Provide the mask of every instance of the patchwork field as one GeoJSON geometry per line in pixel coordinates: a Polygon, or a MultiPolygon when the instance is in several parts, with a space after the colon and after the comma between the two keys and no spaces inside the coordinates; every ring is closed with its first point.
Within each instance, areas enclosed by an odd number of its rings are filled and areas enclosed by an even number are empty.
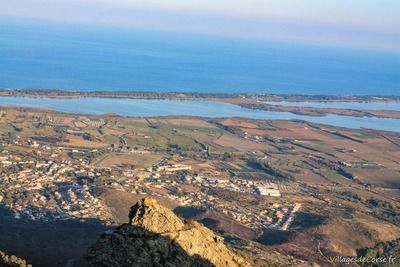
{"type": "MultiPolygon", "coordinates": [[[[130,118],[110,115],[102,116],[79,115],[33,109],[0,108],[1,166],[2,179],[1,203],[10,215],[25,212],[28,217],[40,220],[54,214],[62,221],[67,215],[69,220],[95,220],[98,225],[126,222],[129,210],[135,201],[144,197],[151,197],[188,219],[196,220],[224,236],[230,245],[242,247],[257,246],[261,252],[273,251],[316,262],[323,266],[330,266],[325,255],[356,255],[363,248],[372,248],[380,242],[387,242],[400,237],[400,159],[400,134],[363,129],[354,130],[296,121],[268,121],[237,118],[221,119],[178,117],[142,118],[130,118]]],[[[47,239],[41,236],[31,243],[19,239],[16,245],[8,243],[14,234],[27,238],[26,233],[39,230],[23,225],[24,232],[15,228],[1,240],[0,247],[33,260],[37,263],[42,263],[37,256],[41,249],[26,250],[27,246],[47,239]]],[[[79,244],[67,254],[78,263],[89,241],[79,236],[79,244]]],[[[72,224],[84,230],[91,224],[72,224]]],[[[54,224],[36,224],[41,230],[54,224]]],[[[56,243],[58,251],[68,242],[56,243]]],[[[90,241],[98,234],[97,227],[91,235],[90,241]]],[[[66,236],[70,232],[62,228],[66,236]]],[[[64,256],[62,266],[67,264],[64,256]]]]}

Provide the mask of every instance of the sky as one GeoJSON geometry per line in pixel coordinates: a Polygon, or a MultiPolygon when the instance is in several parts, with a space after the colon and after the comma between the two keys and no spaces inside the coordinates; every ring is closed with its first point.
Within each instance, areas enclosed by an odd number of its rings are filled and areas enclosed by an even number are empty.
{"type": "Polygon", "coordinates": [[[395,0],[219,0],[78,0],[0,0],[0,19],[29,19],[94,25],[99,26],[111,26],[136,29],[144,29],[235,37],[247,39],[256,39],[282,41],[292,43],[301,43],[320,44],[324,45],[400,52],[400,1],[395,0]]]}

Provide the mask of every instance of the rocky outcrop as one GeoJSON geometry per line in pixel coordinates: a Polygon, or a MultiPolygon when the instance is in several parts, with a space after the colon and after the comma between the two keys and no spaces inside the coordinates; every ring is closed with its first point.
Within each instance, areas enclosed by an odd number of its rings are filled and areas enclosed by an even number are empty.
{"type": "Polygon", "coordinates": [[[197,266],[238,267],[251,266],[244,259],[227,248],[224,243],[222,237],[216,235],[210,230],[197,222],[184,220],[175,215],[172,211],[160,205],[153,199],[146,198],[140,201],[132,207],[129,216],[130,222],[121,226],[111,233],[107,233],[101,236],[97,243],[90,248],[87,254],[87,259],[90,266],[102,267],[161,266],[179,267],[190,266],[197,266]]]}
{"type": "Polygon", "coordinates": [[[33,267],[24,260],[13,255],[10,256],[1,251],[0,252],[0,267],[33,267]]]}

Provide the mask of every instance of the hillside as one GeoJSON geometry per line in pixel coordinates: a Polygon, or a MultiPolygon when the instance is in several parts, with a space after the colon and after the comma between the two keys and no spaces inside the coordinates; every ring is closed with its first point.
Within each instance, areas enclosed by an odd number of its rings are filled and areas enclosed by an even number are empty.
{"type": "Polygon", "coordinates": [[[121,226],[112,233],[104,234],[89,250],[87,256],[90,266],[194,266],[235,266],[240,267],[251,266],[244,259],[227,248],[224,244],[222,238],[216,235],[210,230],[198,223],[193,221],[188,221],[181,219],[170,210],[160,205],[153,199],[143,199],[131,208],[129,217],[130,219],[129,223],[121,226]]]}

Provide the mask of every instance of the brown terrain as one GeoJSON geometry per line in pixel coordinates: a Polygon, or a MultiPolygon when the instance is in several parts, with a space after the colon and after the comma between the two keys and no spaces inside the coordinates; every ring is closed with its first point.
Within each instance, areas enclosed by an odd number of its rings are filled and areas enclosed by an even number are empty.
{"type": "MultiPolygon", "coordinates": [[[[95,243],[101,233],[108,231],[95,246],[99,246],[102,256],[92,249],[89,256],[93,265],[100,256],[108,257],[103,266],[116,266],[106,245],[117,235],[118,253],[137,251],[145,238],[157,238],[156,247],[167,254],[144,257],[143,260],[170,261],[179,266],[169,255],[167,246],[174,240],[174,251],[180,255],[182,261],[192,262],[193,256],[222,267],[221,259],[200,245],[208,244],[233,264],[248,262],[255,266],[265,266],[264,258],[277,266],[298,266],[300,262],[309,261],[322,266],[335,266],[326,259],[330,256],[359,256],[361,249],[373,249],[377,244],[391,242],[400,238],[400,133],[364,129],[357,130],[297,121],[266,121],[237,118],[217,119],[172,116],[146,119],[115,116],[92,116],[29,108],[0,108],[1,196],[2,219],[0,223],[0,250],[25,259],[34,266],[50,266],[54,262],[61,266],[86,266],[82,256],[90,244],[95,243]],[[260,183],[271,183],[279,190],[280,196],[263,195],[254,189],[260,183]],[[39,216],[42,211],[55,213],[59,216],[68,215],[67,219],[46,220],[39,216]],[[148,196],[157,201],[139,202],[128,217],[132,204],[148,196]],[[277,222],[291,216],[293,220],[287,228],[277,222]],[[163,223],[158,214],[163,214],[172,220],[173,224],[163,223]],[[101,205],[102,210],[90,213],[92,205],[101,205]],[[201,244],[188,238],[189,233],[201,240],[201,244]],[[182,239],[176,234],[183,230],[182,239]],[[90,212],[79,213],[82,208],[90,212]],[[8,178],[15,178],[13,185],[8,178]],[[62,177],[63,181],[51,182],[62,177]],[[142,211],[150,216],[142,217],[142,211]],[[68,166],[73,172],[65,171],[68,166]]],[[[154,252],[151,245],[146,253],[154,252]]]]}

